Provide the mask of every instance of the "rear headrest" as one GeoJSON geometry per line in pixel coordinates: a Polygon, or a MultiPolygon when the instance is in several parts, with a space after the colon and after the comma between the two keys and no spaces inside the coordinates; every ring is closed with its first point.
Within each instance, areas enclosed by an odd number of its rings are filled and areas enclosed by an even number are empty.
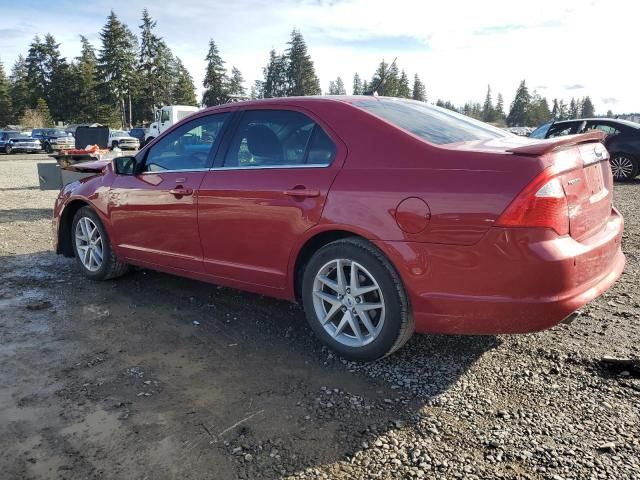
{"type": "Polygon", "coordinates": [[[247,147],[252,155],[262,157],[282,157],[283,153],[282,145],[276,134],[268,127],[264,125],[251,125],[248,129],[246,139],[247,137],[247,147]]]}

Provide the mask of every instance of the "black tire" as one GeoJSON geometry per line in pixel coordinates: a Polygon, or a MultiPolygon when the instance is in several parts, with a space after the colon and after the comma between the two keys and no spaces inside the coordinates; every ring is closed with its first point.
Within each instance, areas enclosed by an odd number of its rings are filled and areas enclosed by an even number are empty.
{"type": "Polygon", "coordinates": [[[400,348],[407,342],[414,332],[414,322],[410,311],[408,299],[402,282],[396,270],[382,252],[369,242],[363,239],[353,237],[335,241],[326,245],[317,251],[305,267],[302,284],[302,300],[307,319],[314,332],[323,343],[346,359],[358,361],[373,361],[391,354],[400,348]],[[372,275],[380,288],[385,306],[385,318],[378,336],[369,343],[361,346],[349,346],[336,340],[325,330],[316,312],[314,301],[314,283],[317,275],[325,265],[336,259],[346,259],[359,264],[372,275]]]}
{"type": "Polygon", "coordinates": [[[6,144],[5,147],[5,153],[9,155],[10,154],[12,154],[12,148],[11,144],[6,144]]]}
{"type": "Polygon", "coordinates": [[[119,277],[125,274],[129,269],[129,265],[125,263],[120,262],[113,251],[111,243],[106,231],[99,217],[92,208],[87,206],[79,209],[76,213],[72,223],[70,236],[73,247],[74,255],[78,265],[83,274],[88,278],[92,280],[106,280],[119,277]],[[75,234],[77,224],[85,216],[94,223],[98,230],[102,239],[103,247],[103,257],[101,266],[96,271],[91,271],[83,264],[78,253],[75,234]]]}
{"type": "Polygon", "coordinates": [[[629,181],[636,177],[640,172],[640,166],[637,158],[629,154],[623,153],[613,153],[610,157],[610,161],[614,180],[624,182],[629,181]]]}

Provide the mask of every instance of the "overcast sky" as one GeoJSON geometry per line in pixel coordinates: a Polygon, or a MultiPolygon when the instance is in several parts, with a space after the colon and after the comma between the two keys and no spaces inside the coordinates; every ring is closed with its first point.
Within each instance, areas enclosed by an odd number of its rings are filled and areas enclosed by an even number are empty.
{"type": "Polygon", "coordinates": [[[440,98],[462,104],[467,101],[483,101],[488,83],[492,86],[495,98],[500,91],[509,105],[520,80],[526,79],[529,87],[550,99],[591,96],[598,114],[611,109],[617,113],[640,111],[640,72],[638,48],[640,41],[640,2],[629,0],[537,0],[530,2],[486,0],[482,1],[358,0],[196,0],[90,0],[0,0],[0,58],[8,72],[19,53],[25,54],[34,35],[52,33],[61,45],[62,54],[70,59],[79,53],[79,34],[85,35],[99,49],[99,33],[111,8],[137,34],[142,9],[146,6],[157,23],[157,32],[190,70],[200,94],[208,40],[214,38],[229,69],[235,64],[242,71],[248,86],[261,75],[270,49],[283,50],[293,27],[300,29],[305,37],[324,91],[331,79],[342,75],[349,94],[354,71],[368,80],[381,59],[391,60],[397,55],[397,64],[411,75],[418,73],[426,85],[429,102],[440,98]]]}

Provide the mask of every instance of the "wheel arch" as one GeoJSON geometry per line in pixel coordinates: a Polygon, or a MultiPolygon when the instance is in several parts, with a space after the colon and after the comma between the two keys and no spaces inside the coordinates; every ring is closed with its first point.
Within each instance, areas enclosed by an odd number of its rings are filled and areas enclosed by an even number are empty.
{"type": "Polygon", "coordinates": [[[292,287],[294,298],[298,301],[301,297],[301,288],[304,269],[314,253],[324,246],[334,241],[350,237],[360,238],[367,241],[370,241],[363,232],[357,232],[343,228],[337,227],[329,229],[324,229],[320,231],[316,231],[303,241],[296,253],[291,274],[293,284],[292,287]]]}
{"type": "Polygon", "coordinates": [[[79,199],[75,199],[68,203],[63,210],[59,222],[58,232],[57,253],[63,254],[63,256],[71,258],[75,256],[74,253],[71,236],[71,226],[75,215],[78,210],[86,206],[93,208],[91,204],[86,201],[79,199]]]}

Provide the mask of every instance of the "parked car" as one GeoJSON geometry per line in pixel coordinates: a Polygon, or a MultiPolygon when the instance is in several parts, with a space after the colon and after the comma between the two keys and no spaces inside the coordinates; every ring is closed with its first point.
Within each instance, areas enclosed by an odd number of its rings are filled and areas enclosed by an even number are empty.
{"type": "Polygon", "coordinates": [[[60,128],[37,128],[32,130],[32,137],[39,140],[44,150],[48,153],[65,149],[71,149],[75,148],[75,141],[73,135],[60,128]]]}
{"type": "Polygon", "coordinates": [[[541,125],[529,137],[536,138],[552,138],[565,135],[584,133],[593,130],[603,131],[605,135],[604,144],[610,153],[610,160],[614,179],[620,181],[628,181],[640,174],[640,124],[624,120],[604,118],[590,118],[551,122],[541,125]]]}
{"type": "Polygon", "coordinates": [[[8,154],[20,152],[32,153],[41,151],[42,147],[39,141],[16,131],[0,131],[0,151],[8,154]]]}
{"type": "Polygon", "coordinates": [[[130,136],[137,139],[139,142],[140,146],[144,146],[145,140],[147,133],[147,129],[142,127],[135,127],[130,130],[129,133],[130,136]]]}
{"type": "Polygon", "coordinates": [[[140,148],[140,143],[138,139],[131,136],[126,132],[122,130],[110,130],[109,135],[109,148],[119,148],[122,150],[136,150],[140,148]]]}
{"type": "Polygon", "coordinates": [[[320,340],[346,358],[366,361],[384,357],[401,347],[413,333],[489,334],[535,332],[575,317],[575,311],[607,290],[621,274],[625,259],[620,247],[624,220],[612,206],[612,176],[601,132],[542,141],[518,137],[456,113],[420,102],[382,97],[344,96],[267,99],[212,107],[181,121],[133,156],[71,166],[89,176],[64,188],[55,202],[53,226],[56,252],[76,259],[80,269],[88,279],[103,280],[123,275],[131,264],[303,303],[309,324],[320,340]]]}

